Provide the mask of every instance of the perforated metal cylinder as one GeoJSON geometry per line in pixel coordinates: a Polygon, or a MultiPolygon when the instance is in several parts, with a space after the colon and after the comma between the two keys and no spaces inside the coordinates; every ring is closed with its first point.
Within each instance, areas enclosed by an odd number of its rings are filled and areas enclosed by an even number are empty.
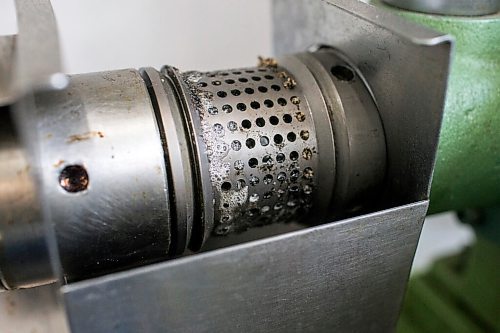
{"type": "Polygon", "coordinates": [[[191,245],[196,250],[211,235],[225,235],[232,232],[240,232],[252,227],[279,222],[299,221],[305,218],[315,224],[338,215],[341,210],[357,210],[367,194],[382,183],[385,171],[385,141],[382,125],[374,102],[361,76],[345,61],[331,52],[324,50],[316,53],[308,53],[276,59],[261,59],[260,66],[207,72],[192,71],[182,73],[171,67],[166,67],[161,71],[168,79],[173,81],[183,106],[192,140],[193,159],[197,165],[199,204],[195,206],[201,210],[203,236],[191,245]]]}
{"type": "Polygon", "coordinates": [[[249,227],[297,218],[309,210],[312,203],[311,196],[317,185],[315,174],[318,166],[316,133],[307,99],[301,86],[287,81],[289,75],[284,68],[265,68],[261,67],[204,73],[198,72],[190,72],[182,74],[182,87],[189,100],[190,110],[200,121],[200,128],[194,128],[208,160],[208,171],[214,197],[214,233],[218,235],[226,234],[232,231],[243,231],[249,227]]]}
{"type": "MultiPolygon", "coordinates": [[[[79,280],[180,255],[188,250],[199,251],[208,238],[242,232],[261,225],[301,221],[310,224],[318,224],[361,212],[375,202],[384,180],[386,155],[384,131],[375,102],[361,74],[341,55],[330,49],[321,49],[316,52],[287,56],[277,59],[261,59],[257,67],[205,72],[181,72],[172,67],[165,67],[159,72],[151,68],[95,73],[72,76],[70,86],[64,91],[36,95],[37,110],[36,119],[41,136],[39,166],[43,195],[55,228],[62,267],[67,281],[79,280]]],[[[0,274],[12,271],[12,266],[0,263],[0,274]]]]}

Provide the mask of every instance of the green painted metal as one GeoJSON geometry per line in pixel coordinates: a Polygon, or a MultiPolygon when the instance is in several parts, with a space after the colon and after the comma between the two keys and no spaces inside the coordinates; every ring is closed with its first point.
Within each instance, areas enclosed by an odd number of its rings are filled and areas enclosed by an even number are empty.
{"type": "Polygon", "coordinates": [[[407,18],[442,32],[453,35],[456,41],[448,88],[447,97],[434,175],[432,185],[429,213],[468,208],[487,207],[500,204],[500,14],[474,17],[457,17],[423,14],[396,9],[372,0],[378,6],[385,7],[407,18]]]}
{"type": "MultiPolygon", "coordinates": [[[[414,276],[410,281],[397,329],[397,333],[428,332],[461,332],[466,333],[479,332],[500,332],[500,318],[497,313],[500,306],[500,290],[497,286],[500,278],[500,272],[497,268],[500,255],[500,246],[496,243],[482,237],[478,236],[476,243],[458,255],[440,259],[433,266],[430,271],[422,275],[414,276]]],[[[498,220],[489,222],[493,225],[499,225],[498,220]]]]}

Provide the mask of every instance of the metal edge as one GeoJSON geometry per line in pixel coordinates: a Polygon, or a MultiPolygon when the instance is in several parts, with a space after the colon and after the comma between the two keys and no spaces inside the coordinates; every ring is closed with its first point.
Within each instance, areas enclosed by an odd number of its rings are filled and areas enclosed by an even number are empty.
{"type": "Polygon", "coordinates": [[[214,226],[215,200],[212,186],[210,181],[208,157],[200,149],[205,146],[202,135],[197,130],[201,128],[199,115],[194,112],[198,109],[192,105],[192,101],[189,97],[189,92],[185,86],[178,70],[172,67],[164,66],[160,72],[168,77],[172,80],[176,91],[180,97],[182,105],[184,119],[187,126],[187,131],[196,144],[190,146],[192,158],[196,161],[193,165],[197,175],[195,178],[195,188],[200,188],[195,198],[195,204],[202,212],[200,215],[195,207],[195,212],[192,236],[188,248],[194,251],[199,251],[210,235],[214,226]]]}
{"type": "Polygon", "coordinates": [[[427,210],[428,204],[428,200],[423,200],[417,202],[367,214],[334,222],[281,234],[268,238],[259,239],[244,243],[200,253],[171,260],[164,262],[136,268],[126,271],[113,273],[103,276],[80,281],[62,286],[62,292],[65,294],[77,290],[81,290],[94,285],[116,280],[132,275],[149,273],[179,265],[192,264],[196,262],[201,262],[212,257],[219,257],[233,252],[250,248],[254,248],[268,244],[295,238],[309,234],[315,234],[320,233],[324,230],[350,223],[362,218],[370,219],[384,214],[397,212],[402,209],[423,209],[427,210]]]}
{"type": "Polygon", "coordinates": [[[62,73],[62,62],[60,52],[60,47],[56,19],[51,5],[50,0],[16,0],[18,30],[16,52],[15,72],[13,78],[13,85],[14,91],[21,95],[32,90],[58,90],[63,89],[69,84],[69,79],[66,75],[62,73]],[[32,56],[36,54],[35,58],[32,56]]]}
{"type": "Polygon", "coordinates": [[[427,200],[325,225],[221,249],[68,285],[62,288],[74,333],[90,331],[97,332],[119,332],[125,329],[136,331],[161,332],[167,329],[173,331],[208,331],[231,332],[236,330],[289,332],[294,330],[301,331],[328,332],[332,330],[349,331],[356,329],[387,332],[394,329],[416,247],[428,204],[427,200]],[[156,304],[147,311],[140,311],[152,303],[152,297],[156,304]],[[360,256],[354,261],[348,251],[353,251],[360,256]],[[317,312],[318,306],[325,311],[317,312]]]}
{"type": "Polygon", "coordinates": [[[161,76],[159,72],[152,68],[145,68],[140,71],[146,79],[147,85],[152,89],[151,96],[159,106],[155,109],[158,125],[164,137],[164,152],[168,171],[166,176],[169,182],[171,189],[170,198],[172,202],[170,205],[170,210],[176,217],[171,223],[171,233],[176,232],[178,237],[172,237],[173,254],[180,254],[184,252],[189,242],[191,235],[193,223],[194,209],[193,205],[194,197],[192,182],[192,172],[191,165],[185,162],[190,160],[188,149],[182,149],[182,146],[187,147],[188,144],[183,132],[184,128],[175,96],[170,93],[174,88],[169,78],[161,76]],[[165,89],[163,85],[172,85],[171,89],[165,89]]]}
{"type": "MultiPolygon", "coordinates": [[[[300,78],[301,83],[307,82],[306,85],[308,89],[306,96],[310,109],[317,138],[318,151],[321,152],[318,156],[319,160],[318,165],[318,179],[322,180],[318,185],[318,189],[314,191],[314,208],[308,221],[326,221],[328,215],[329,205],[331,202],[336,182],[337,167],[334,133],[329,116],[327,103],[315,76],[305,62],[298,55],[293,56],[285,56],[278,59],[278,63],[289,71],[293,77],[300,78]],[[327,166],[320,161],[332,163],[327,166]]],[[[331,94],[337,94],[335,89],[331,94]]]]}
{"type": "Polygon", "coordinates": [[[274,0],[274,48],[276,55],[303,51],[314,45],[327,45],[340,50],[359,68],[375,96],[386,133],[388,153],[388,162],[387,193],[392,196],[392,206],[428,199],[433,170],[435,162],[454,40],[451,36],[436,32],[405,20],[394,14],[358,1],[334,0],[300,0],[291,7],[288,0],[274,0]],[[409,168],[414,172],[412,177],[403,176],[409,168]],[[418,92],[425,92],[426,98],[419,97],[418,92]],[[408,65],[409,60],[415,62],[414,68],[408,65]],[[419,69],[422,65],[427,67],[425,71],[419,69]],[[400,91],[410,84],[412,88],[400,91]],[[422,122],[422,126],[414,125],[422,122]]]}
{"type": "Polygon", "coordinates": [[[62,64],[56,19],[51,5],[50,0],[15,0],[18,26],[18,34],[13,36],[5,36],[1,38],[2,49],[0,54],[2,65],[0,69],[0,88],[0,105],[13,104],[24,95],[37,90],[57,90],[64,89],[69,83],[68,77],[62,73],[62,64]]]}
{"type": "Polygon", "coordinates": [[[375,7],[358,0],[321,0],[323,3],[337,7],[355,16],[382,28],[391,30],[396,35],[410,41],[415,44],[420,45],[431,46],[448,42],[453,42],[454,38],[450,35],[441,33],[421,25],[419,25],[394,15],[388,12],[380,11],[375,7]]]}

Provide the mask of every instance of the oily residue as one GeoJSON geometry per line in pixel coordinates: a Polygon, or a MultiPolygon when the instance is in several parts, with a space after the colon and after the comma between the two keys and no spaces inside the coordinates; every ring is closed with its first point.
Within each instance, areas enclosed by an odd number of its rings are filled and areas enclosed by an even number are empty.
{"type": "Polygon", "coordinates": [[[191,100],[195,106],[200,119],[203,139],[206,146],[206,152],[209,162],[209,172],[213,189],[216,196],[217,200],[221,205],[216,212],[215,219],[215,233],[220,235],[228,233],[234,229],[235,217],[241,215],[241,210],[247,200],[249,187],[245,186],[237,190],[231,190],[227,192],[220,191],[222,186],[229,178],[231,166],[225,159],[231,148],[224,140],[225,128],[214,128],[207,119],[214,108],[213,101],[213,95],[211,92],[202,90],[198,88],[198,83],[203,75],[198,72],[188,72],[183,75],[185,83],[189,89],[191,100]],[[222,207],[222,202],[231,204],[222,207]]]}
{"type": "Polygon", "coordinates": [[[85,141],[94,138],[104,138],[104,136],[103,132],[99,131],[92,131],[84,133],[72,135],[68,137],[67,143],[69,144],[77,142],[85,141]]]}
{"type": "Polygon", "coordinates": [[[63,160],[59,160],[53,164],[54,169],[55,168],[58,168],[64,164],[66,162],[63,160]]]}

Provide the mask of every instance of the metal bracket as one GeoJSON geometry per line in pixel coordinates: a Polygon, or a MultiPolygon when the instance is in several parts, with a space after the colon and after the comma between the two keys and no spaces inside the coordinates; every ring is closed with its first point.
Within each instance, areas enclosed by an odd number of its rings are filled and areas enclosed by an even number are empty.
{"type": "Polygon", "coordinates": [[[12,104],[25,94],[40,89],[64,89],[69,81],[62,72],[57,26],[53,11],[49,0],[16,0],[18,27],[18,35],[0,37],[0,106],[12,104]]]}
{"type": "Polygon", "coordinates": [[[389,332],[394,329],[413,256],[428,203],[424,201],[414,204],[322,226],[307,229],[275,237],[192,256],[92,280],[81,282],[62,287],[73,332],[312,332],[389,332]]]}
{"type": "Polygon", "coordinates": [[[274,47],[277,54],[299,52],[313,45],[329,45],[340,50],[360,69],[375,97],[383,123],[387,142],[388,170],[387,178],[389,199],[394,206],[428,199],[444,106],[453,40],[451,36],[434,31],[362,2],[349,0],[310,0],[294,1],[293,5],[287,0],[275,0],[274,13],[274,47]]]}

